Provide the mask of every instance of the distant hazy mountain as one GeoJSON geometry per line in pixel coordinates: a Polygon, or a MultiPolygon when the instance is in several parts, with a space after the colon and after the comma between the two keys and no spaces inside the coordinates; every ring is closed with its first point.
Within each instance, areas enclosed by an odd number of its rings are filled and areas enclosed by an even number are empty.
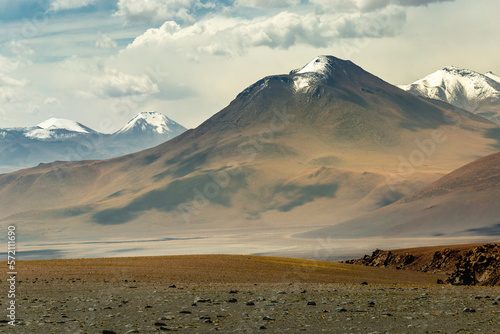
{"type": "Polygon", "coordinates": [[[103,134],[72,120],[51,118],[33,127],[0,129],[0,172],[12,171],[17,169],[55,161],[69,161],[82,160],[105,159],[140,151],[160,144],[186,131],[184,127],[160,113],[154,112],[144,112],[139,114],[121,129],[112,134],[103,134]]]}
{"type": "Polygon", "coordinates": [[[484,75],[477,72],[452,66],[448,66],[431,74],[426,77],[411,84],[398,86],[401,88],[415,95],[443,101],[466,110],[482,116],[493,121],[500,125],[500,77],[491,72],[489,72],[484,75]]]}
{"type": "Polygon", "coordinates": [[[133,152],[139,151],[156,146],[181,134],[187,130],[185,127],[170,119],[166,116],[160,113],[154,112],[142,112],[136,116],[126,125],[112,135],[106,143],[106,149],[113,152],[113,156],[117,156],[131,153],[130,148],[127,152],[127,148],[133,147],[133,152]]]}
{"type": "MultiPolygon", "coordinates": [[[[354,63],[329,56],[318,56],[298,70],[263,78],[242,91],[230,104],[195,129],[190,130],[163,144],[134,154],[103,161],[86,161],[45,165],[0,176],[0,226],[15,222],[25,237],[39,241],[46,235],[53,239],[75,238],[104,239],[110,236],[127,238],[184,235],[188,230],[192,235],[223,234],[229,230],[238,230],[278,228],[285,234],[295,227],[303,231],[341,223],[390,204],[438,179],[449,172],[478,158],[496,152],[498,126],[483,118],[443,102],[414,96],[365,71],[354,63]]],[[[172,125],[145,116],[132,120],[130,126],[114,135],[143,130],[143,121],[151,124],[157,132],[172,129],[172,125]]],[[[473,228],[481,228],[490,222],[483,221],[473,228]]]]}
{"type": "Polygon", "coordinates": [[[341,224],[306,233],[303,237],[312,237],[323,238],[327,236],[335,236],[340,238],[367,237],[381,236],[388,237],[398,236],[411,237],[440,237],[482,235],[499,236],[500,230],[500,153],[496,153],[477,160],[450,173],[433,183],[406,197],[392,204],[341,224]]]}

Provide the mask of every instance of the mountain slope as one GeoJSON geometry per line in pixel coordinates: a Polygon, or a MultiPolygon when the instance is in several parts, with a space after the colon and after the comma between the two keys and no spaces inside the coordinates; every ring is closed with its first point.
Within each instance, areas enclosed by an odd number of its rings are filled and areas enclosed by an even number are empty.
{"type": "Polygon", "coordinates": [[[497,141],[490,134],[499,128],[488,121],[462,110],[411,95],[371,74],[351,62],[328,56],[319,56],[302,68],[285,75],[276,75],[263,78],[243,91],[225,108],[198,127],[152,149],[109,160],[45,165],[0,177],[0,209],[2,224],[15,223],[22,225],[25,236],[40,240],[54,232],[58,238],[97,238],[101,235],[132,237],[178,233],[187,229],[208,231],[255,227],[323,226],[341,222],[391,203],[427,184],[463,164],[493,152],[497,141]],[[412,162],[411,173],[401,172],[401,157],[412,162]],[[422,145],[426,147],[420,162],[415,155],[422,145]],[[398,180],[388,184],[387,173],[395,174],[398,180]]]}
{"type": "Polygon", "coordinates": [[[426,77],[408,85],[403,85],[398,87],[417,96],[421,96],[446,102],[453,105],[475,113],[500,124],[500,78],[491,72],[489,72],[485,75],[473,71],[452,66],[448,66],[431,74],[426,77]]]}
{"type": "Polygon", "coordinates": [[[124,127],[113,134],[104,134],[93,130],[75,121],[53,118],[47,120],[34,127],[6,129],[0,129],[0,166],[5,169],[24,168],[54,161],[68,161],[110,158],[138,151],[158,145],[187,130],[183,127],[162,114],[153,112],[139,114],[124,127]]]}
{"type": "Polygon", "coordinates": [[[339,225],[303,234],[306,237],[333,235],[339,238],[346,237],[379,236],[443,236],[500,235],[500,153],[495,153],[468,164],[450,173],[433,183],[393,204],[356,219],[351,220],[339,225]]]}

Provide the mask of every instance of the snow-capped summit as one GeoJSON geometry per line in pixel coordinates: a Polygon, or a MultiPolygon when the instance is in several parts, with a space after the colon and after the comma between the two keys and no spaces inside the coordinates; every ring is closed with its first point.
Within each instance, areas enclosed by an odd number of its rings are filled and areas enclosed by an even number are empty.
{"type": "Polygon", "coordinates": [[[27,129],[25,133],[26,137],[34,139],[47,140],[58,140],[65,139],[74,138],[82,134],[96,133],[95,131],[75,121],[71,120],[54,118],[51,118],[43,122],[32,128],[27,129]]]}
{"type": "Polygon", "coordinates": [[[318,56],[311,61],[303,67],[298,69],[292,70],[289,75],[294,75],[294,85],[296,91],[304,91],[313,84],[326,77],[331,73],[331,69],[334,65],[334,58],[330,56],[318,56]]]}
{"type": "MultiPolygon", "coordinates": [[[[400,88],[409,92],[415,95],[443,101],[453,105],[475,113],[481,114],[481,108],[485,105],[500,104],[500,79],[490,71],[485,75],[474,71],[453,66],[448,66],[431,74],[409,85],[401,85],[400,88]]],[[[491,111],[489,119],[498,118],[498,114],[491,116],[491,111]]]]}
{"type": "Polygon", "coordinates": [[[186,129],[181,125],[162,114],[157,112],[141,112],[131,120],[128,124],[114,134],[124,134],[136,132],[146,132],[160,134],[172,134],[176,135],[180,132],[184,132],[186,129]]]}
{"type": "Polygon", "coordinates": [[[36,126],[0,129],[0,171],[17,169],[55,161],[70,161],[83,160],[106,159],[137,152],[155,146],[173,138],[187,129],[162,114],[154,112],[143,112],[138,115],[119,131],[112,134],[98,132],[75,121],[63,119],[51,118],[41,123],[36,126]]]}
{"type": "Polygon", "coordinates": [[[50,130],[64,130],[77,132],[88,133],[90,129],[75,121],[71,120],[54,118],[51,118],[37,125],[40,128],[50,130]]]}
{"type": "Polygon", "coordinates": [[[305,66],[294,73],[297,74],[312,73],[321,74],[327,74],[328,70],[328,66],[330,63],[329,59],[325,56],[318,56],[310,62],[305,66]]]}

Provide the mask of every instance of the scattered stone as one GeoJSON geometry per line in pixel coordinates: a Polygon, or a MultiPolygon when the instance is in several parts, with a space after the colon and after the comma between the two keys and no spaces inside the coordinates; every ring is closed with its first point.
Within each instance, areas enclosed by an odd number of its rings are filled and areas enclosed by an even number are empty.
{"type": "Polygon", "coordinates": [[[160,330],[163,331],[179,331],[176,329],[174,329],[162,326],[161,328],[160,326],[160,330]]]}
{"type": "Polygon", "coordinates": [[[198,299],[194,302],[197,303],[210,303],[213,301],[210,299],[198,299]]]}
{"type": "Polygon", "coordinates": [[[467,313],[473,313],[477,311],[473,308],[464,308],[462,312],[467,313]]]}
{"type": "Polygon", "coordinates": [[[375,306],[375,302],[371,301],[369,301],[367,306],[370,307],[374,307],[375,306]]]}
{"type": "Polygon", "coordinates": [[[116,332],[109,330],[104,330],[103,329],[102,334],[118,334],[116,332]]]}
{"type": "Polygon", "coordinates": [[[269,321],[274,321],[275,319],[271,317],[267,316],[264,316],[262,320],[269,321]]]}
{"type": "Polygon", "coordinates": [[[276,293],[278,294],[285,294],[287,293],[283,291],[279,291],[279,292],[276,293]]]}
{"type": "Polygon", "coordinates": [[[176,288],[176,285],[172,284],[167,287],[171,288],[176,288]]]}
{"type": "Polygon", "coordinates": [[[94,308],[88,308],[88,311],[96,311],[96,309],[94,308]]]}
{"type": "Polygon", "coordinates": [[[494,305],[498,305],[499,303],[495,301],[491,304],[494,305]]]}
{"type": "Polygon", "coordinates": [[[183,310],[178,313],[182,314],[192,314],[192,312],[187,310],[183,310]]]}
{"type": "Polygon", "coordinates": [[[264,326],[262,326],[258,329],[262,330],[266,330],[268,329],[264,326]]]}
{"type": "Polygon", "coordinates": [[[334,311],[339,312],[346,312],[348,311],[344,308],[336,308],[336,310],[334,311]]]}
{"type": "Polygon", "coordinates": [[[236,294],[240,291],[236,290],[232,290],[228,292],[231,294],[236,294]]]}
{"type": "Polygon", "coordinates": [[[392,316],[392,314],[388,312],[384,312],[380,314],[384,316],[390,316],[388,317],[392,316]]]}
{"type": "Polygon", "coordinates": [[[237,299],[233,298],[232,298],[228,300],[228,303],[237,303],[237,299]]]}
{"type": "Polygon", "coordinates": [[[316,306],[316,302],[312,301],[310,301],[306,304],[309,306],[316,306]]]}
{"type": "Polygon", "coordinates": [[[253,302],[247,302],[246,305],[249,306],[255,306],[255,303],[253,302]]]}
{"type": "Polygon", "coordinates": [[[157,327],[162,326],[166,326],[166,324],[162,322],[156,322],[155,321],[154,326],[159,326],[157,327]]]}
{"type": "Polygon", "coordinates": [[[360,283],[362,285],[367,285],[369,284],[365,281],[360,283]]]}

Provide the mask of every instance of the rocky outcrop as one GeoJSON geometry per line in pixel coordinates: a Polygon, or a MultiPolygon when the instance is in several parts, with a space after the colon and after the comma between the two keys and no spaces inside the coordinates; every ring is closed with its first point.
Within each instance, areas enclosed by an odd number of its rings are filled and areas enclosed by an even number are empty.
{"type": "Polygon", "coordinates": [[[360,259],[344,261],[345,263],[380,267],[438,273],[448,273],[449,276],[445,283],[456,285],[500,285],[500,244],[496,244],[489,243],[483,245],[467,247],[449,247],[439,250],[425,249],[385,251],[378,249],[373,252],[371,256],[367,255],[360,259]]]}
{"type": "Polygon", "coordinates": [[[446,282],[457,285],[472,285],[476,284],[485,285],[500,285],[500,245],[496,244],[484,244],[486,245],[477,247],[463,255],[460,256],[456,264],[456,267],[446,282]]]}

